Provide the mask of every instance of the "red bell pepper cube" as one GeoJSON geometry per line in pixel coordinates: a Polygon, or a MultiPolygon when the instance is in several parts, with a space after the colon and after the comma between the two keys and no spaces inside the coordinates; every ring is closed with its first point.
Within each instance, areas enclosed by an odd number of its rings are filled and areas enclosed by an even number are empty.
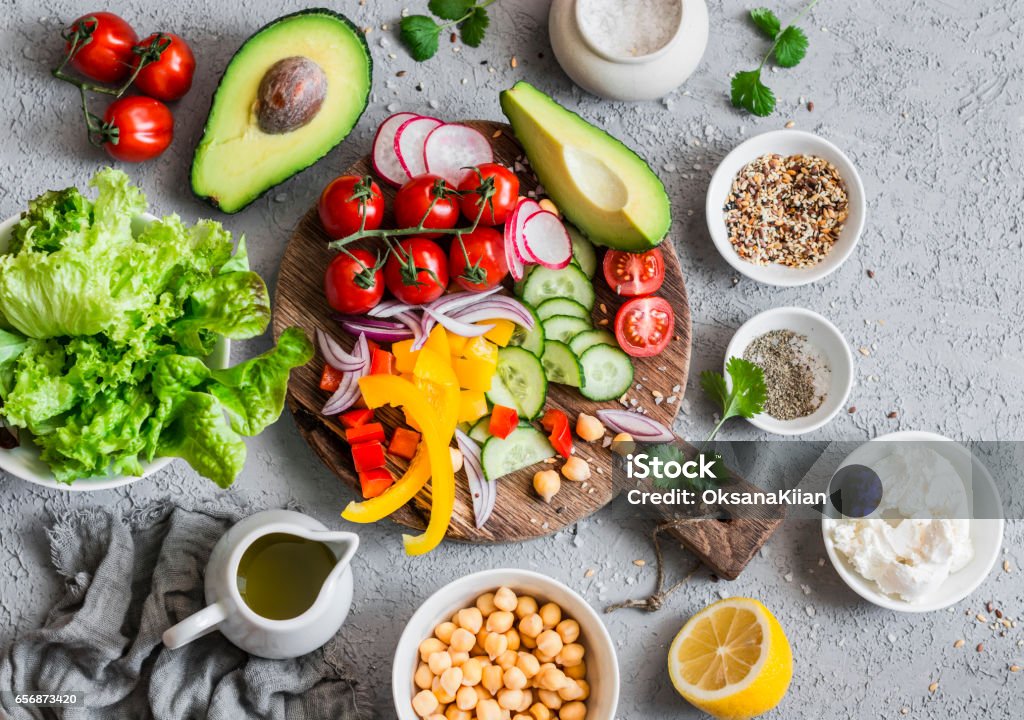
{"type": "Polygon", "coordinates": [[[385,439],[384,429],[381,423],[377,422],[364,424],[350,429],[346,431],[346,438],[350,444],[354,446],[362,443],[373,442],[383,443],[385,439]]]}
{"type": "Polygon", "coordinates": [[[373,409],[363,408],[348,411],[340,415],[340,420],[344,428],[350,429],[362,426],[373,421],[374,417],[373,409]]]}
{"type": "Polygon", "coordinates": [[[572,449],[572,437],[568,419],[564,412],[555,408],[547,409],[541,420],[541,424],[549,433],[549,439],[554,449],[567,460],[570,456],[572,449]]]}
{"type": "Polygon", "coordinates": [[[365,442],[352,446],[352,455],[355,468],[358,473],[364,472],[385,466],[386,462],[384,447],[381,442],[365,442]]]}
{"type": "Polygon", "coordinates": [[[394,430],[388,449],[388,453],[406,459],[411,460],[415,454],[420,440],[420,433],[414,431],[406,428],[399,427],[394,430]]]}
{"type": "Polygon", "coordinates": [[[395,356],[391,353],[387,351],[376,348],[372,350],[369,374],[373,375],[384,374],[396,374],[395,369],[395,356]]]}
{"type": "Polygon", "coordinates": [[[337,390],[344,374],[330,365],[325,363],[319,385],[320,389],[325,391],[332,392],[337,390]]]}
{"type": "Polygon", "coordinates": [[[503,439],[507,437],[517,426],[519,420],[517,410],[499,405],[495,405],[490,416],[489,429],[490,434],[496,437],[503,439]]]}
{"type": "Polygon", "coordinates": [[[362,494],[365,499],[374,498],[384,493],[390,486],[394,484],[394,478],[390,471],[386,467],[381,467],[358,473],[362,494]]]}

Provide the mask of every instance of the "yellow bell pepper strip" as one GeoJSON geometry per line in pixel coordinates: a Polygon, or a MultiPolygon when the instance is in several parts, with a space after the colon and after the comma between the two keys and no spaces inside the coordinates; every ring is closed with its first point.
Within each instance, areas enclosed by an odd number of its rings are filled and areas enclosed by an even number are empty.
{"type": "Polygon", "coordinates": [[[431,330],[428,336],[427,340],[424,344],[424,348],[433,350],[444,358],[448,358],[451,352],[447,333],[442,326],[438,325],[431,330]]]}
{"type": "Polygon", "coordinates": [[[515,330],[515,324],[511,321],[503,319],[487,320],[485,324],[492,324],[495,326],[483,336],[501,347],[507,346],[515,330]]]}
{"type": "Polygon", "coordinates": [[[496,363],[475,358],[456,358],[454,362],[454,372],[458,380],[459,387],[469,390],[488,391],[491,387],[496,370],[496,363]]]}
{"type": "Polygon", "coordinates": [[[487,403],[485,393],[481,391],[473,390],[461,390],[460,395],[458,422],[473,423],[487,413],[487,403]]]}
{"type": "Polygon", "coordinates": [[[459,383],[451,364],[451,359],[447,354],[442,355],[425,346],[420,352],[413,372],[415,385],[424,392],[436,415],[442,433],[449,443],[453,436],[458,421],[459,401],[459,383]]]}
{"type": "Polygon", "coordinates": [[[393,343],[391,351],[395,358],[395,367],[399,373],[411,373],[415,365],[416,360],[418,356],[418,351],[412,350],[413,339],[393,343]]]}
{"type": "Polygon", "coordinates": [[[468,341],[468,338],[452,333],[448,333],[448,339],[450,354],[453,357],[463,357],[463,350],[468,341]]]}
{"type": "Polygon", "coordinates": [[[487,361],[493,364],[497,364],[498,358],[498,347],[483,336],[479,336],[471,339],[467,342],[460,357],[469,358],[474,358],[487,361]]]}

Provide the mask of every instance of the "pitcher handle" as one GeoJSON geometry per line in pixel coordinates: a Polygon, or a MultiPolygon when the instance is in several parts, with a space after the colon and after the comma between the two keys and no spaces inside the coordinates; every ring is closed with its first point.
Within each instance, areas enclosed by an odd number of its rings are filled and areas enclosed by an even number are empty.
{"type": "Polygon", "coordinates": [[[176,649],[215,630],[227,618],[227,610],[221,601],[208,606],[188,617],[164,631],[162,638],[164,645],[171,649],[176,649]]]}

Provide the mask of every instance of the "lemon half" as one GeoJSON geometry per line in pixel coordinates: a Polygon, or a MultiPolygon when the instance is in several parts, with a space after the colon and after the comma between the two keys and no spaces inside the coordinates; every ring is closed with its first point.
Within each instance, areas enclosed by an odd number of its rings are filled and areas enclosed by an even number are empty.
{"type": "Polygon", "coordinates": [[[761,714],[775,707],[784,697],[792,677],[792,651],[781,625],[768,609],[759,601],[747,598],[729,598],[712,604],[691,618],[682,628],[672,643],[668,658],[669,673],[677,692],[696,707],[721,720],[744,720],[761,714]]]}

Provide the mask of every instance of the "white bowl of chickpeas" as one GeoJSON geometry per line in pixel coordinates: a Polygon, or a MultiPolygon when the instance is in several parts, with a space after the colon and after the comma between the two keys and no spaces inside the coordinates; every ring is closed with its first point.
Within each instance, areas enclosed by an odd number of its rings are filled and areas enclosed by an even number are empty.
{"type": "Polygon", "coordinates": [[[399,720],[613,720],[619,695],[619,674],[614,644],[597,614],[581,596],[563,584],[545,575],[520,569],[494,569],[473,574],[450,583],[431,596],[410,619],[398,643],[393,664],[393,695],[399,720]]]}

